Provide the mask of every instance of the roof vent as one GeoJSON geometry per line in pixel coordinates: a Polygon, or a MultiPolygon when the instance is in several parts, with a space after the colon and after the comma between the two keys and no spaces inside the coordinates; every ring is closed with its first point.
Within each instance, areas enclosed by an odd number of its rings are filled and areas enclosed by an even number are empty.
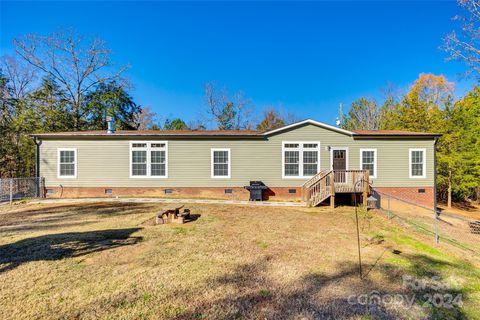
{"type": "Polygon", "coordinates": [[[108,134],[112,134],[115,133],[114,122],[113,117],[109,116],[106,117],[107,125],[107,132],[108,134]]]}

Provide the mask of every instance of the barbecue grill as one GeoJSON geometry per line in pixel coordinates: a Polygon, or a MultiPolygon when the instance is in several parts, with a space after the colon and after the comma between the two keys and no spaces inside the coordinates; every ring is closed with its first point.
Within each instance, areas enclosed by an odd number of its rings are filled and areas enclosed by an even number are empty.
{"type": "Polygon", "coordinates": [[[250,201],[262,201],[263,199],[263,191],[269,188],[262,182],[260,181],[250,181],[250,185],[249,186],[245,186],[244,188],[250,191],[250,201]]]}

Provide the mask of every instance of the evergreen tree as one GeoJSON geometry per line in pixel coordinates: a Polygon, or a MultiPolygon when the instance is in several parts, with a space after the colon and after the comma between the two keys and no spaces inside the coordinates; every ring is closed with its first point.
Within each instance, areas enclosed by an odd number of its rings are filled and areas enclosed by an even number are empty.
{"type": "Polygon", "coordinates": [[[27,102],[38,118],[38,127],[36,130],[47,132],[70,131],[74,129],[72,111],[64,92],[52,77],[45,77],[42,81],[38,89],[34,90],[27,98],[27,102]]]}
{"type": "Polygon", "coordinates": [[[115,123],[116,128],[122,130],[136,130],[138,127],[137,119],[142,109],[133,100],[123,86],[114,81],[106,83],[101,83],[96,87],[94,91],[88,93],[85,99],[85,105],[84,112],[80,118],[84,127],[93,130],[107,130],[107,124],[105,120],[106,116],[112,116],[115,123]]]}
{"type": "Polygon", "coordinates": [[[188,130],[189,128],[187,124],[181,119],[180,118],[176,118],[171,120],[170,119],[166,119],[164,124],[163,127],[164,130],[188,130]]]}

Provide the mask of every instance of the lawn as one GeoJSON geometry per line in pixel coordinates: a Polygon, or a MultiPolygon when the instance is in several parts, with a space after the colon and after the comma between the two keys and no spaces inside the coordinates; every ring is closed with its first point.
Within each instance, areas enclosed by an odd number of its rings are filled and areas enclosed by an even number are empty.
{"type": "Polygon", "coordinates": [[[320,319],[328,318],[367,319],[416,319],[421,318],[480,319],[480,276],[477,259],[443,246],[434,247],[431,239],[414,234],[377,213],[361,214],[360,223],[363,266],[363,279],[359,279],[355,221],[353,208],[314,208],[258,207],[226,205],[186,205],[200,218],[183,225],[152,225],[152,218],[163,206],[151,203],[100,203],[26,204],[0,207],[0,319],[40,318],[57,319],[320,319]],[[429,301],[431,296],[445,300],[429,301]],[[454,297],[460,298],[449,304],[454,297]]]}

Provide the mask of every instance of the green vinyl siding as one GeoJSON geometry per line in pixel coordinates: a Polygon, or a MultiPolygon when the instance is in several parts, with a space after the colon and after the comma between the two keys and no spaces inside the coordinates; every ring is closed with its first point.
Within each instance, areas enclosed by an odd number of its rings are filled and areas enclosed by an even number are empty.
{"type": "Polygon", "coordinates": [[[133,137],[129,140],[124,137],[54,138],[46,138],[41,145],[41,175],[45,177],[47,186],[111,187],[239,187],[247,185],[250,180],[260,180],[270,187],[288,187],[301,186],[307,179],[282,179],[282,141],[320,141],[320,170],[331,168],[329,147],[348,147],[348,169],[360,169],[360,149],[377,149],[377,179],[372,180],[375,187],[400,187],[433,186],[433,139],[354,139],[347,135],[309,124],[286,131],[276,133],[263,139],[214,139],[185,138],[168,139],[159,137],[133,137]],[[130,141],[168,141],[168,178],[130,178],[130,141]],[[57,179],[57,148],[77,148],[77,179],[57,179]],[[216,179],[211,177],[211,149],[230,149],[231,179],[216,179]],[[426,148],[426,179],[409,179],[409,148],[426,148]]]}

